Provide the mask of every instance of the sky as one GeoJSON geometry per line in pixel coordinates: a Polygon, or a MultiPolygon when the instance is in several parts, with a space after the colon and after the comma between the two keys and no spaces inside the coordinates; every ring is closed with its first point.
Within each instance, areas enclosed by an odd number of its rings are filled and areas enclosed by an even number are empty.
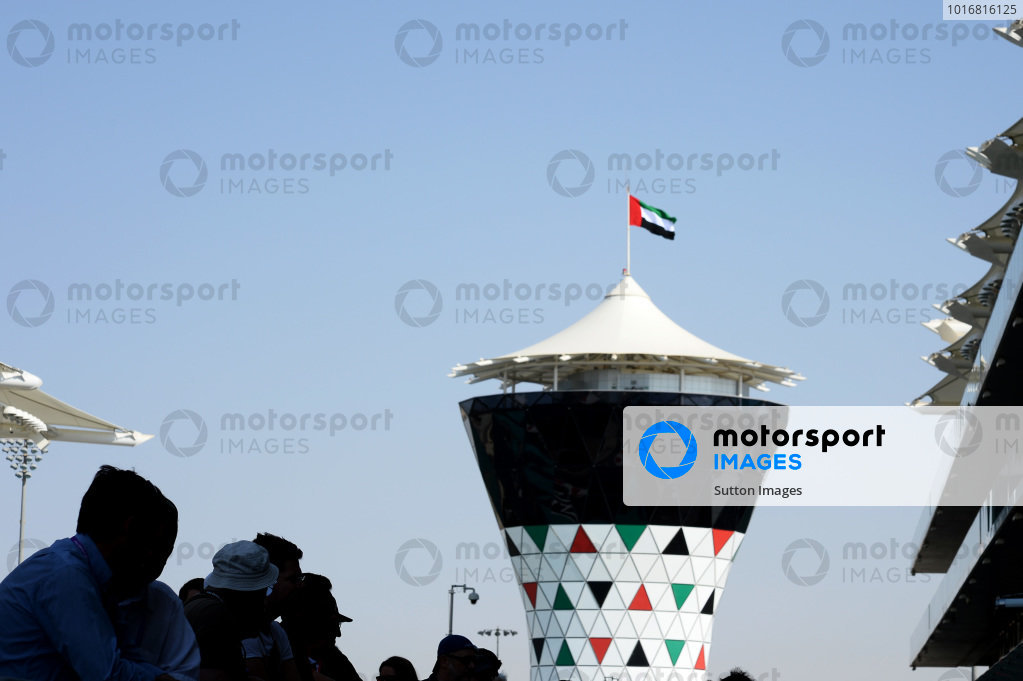
{"type": "MultiPolygon", "coordinates": [[[[807,376],[795,389],[777,386],[764,397],[793,405],[904,405],[943,377],[920,359],[943,344],[919,323],[942,315],[932,308],[979,279],[985,266],[945,242],[990,217],[1012,193],[1009,184],[979,171],[960,153],[1008,129],[1020,116],[1019,95],[1005,83],[1023,53],[990,31],[995,22],[946,22],[934,2],[665,3],[301,3],[39,3],[11,0],[3,5],[0,199],[6,218],[1,361],[35,373],[58,399],[155,438],[136,449],[54,443],[28,486],[26,535],[40,546],[72,534],[80,497],[100,464],[132,467],[158,485],[181,511],[178,543],[161,578],[173,587],[207,573],[216,547],[266,530],[292,539],[305,551],[304,569],[330,576],[343,613],[352,618],[338,644],[367,679],[390,654],[407,656],[425,678],[447,624],[450,584],[472,583],[481,600],[454,599],[454,628],[487,645],[482,629],[516,630],[500,644],[509,680],[528,679],[529,645],[522,602],[459,415],[458,401],[499,390],[446,377],[453,366],[525,347],[562,329],[592,309],[625,266],[626,181],[638,197],[678,217],[678,236],[672,243],[638,230],[632,238],[632,274],[669,317],[714,346],[807,376]]],[[[909,670],[910,638],[940,584],[940,576],[908,576],[921,509],[759,509],[731,574],[715,625],[711,672],[742,664],[761,679],[810,680],[828,668],[836,678],[937,679],[948,670],[909,670]],[[800,578],[820,568],[804,539],[826,549],[831,565],[814,585],[800,578]],[[864,560],[848,548],[859,543],[871,548],[864,560]]],[[[0,491],[0,549],[17,545],[18,482],[9,476],[0,491]]]]}

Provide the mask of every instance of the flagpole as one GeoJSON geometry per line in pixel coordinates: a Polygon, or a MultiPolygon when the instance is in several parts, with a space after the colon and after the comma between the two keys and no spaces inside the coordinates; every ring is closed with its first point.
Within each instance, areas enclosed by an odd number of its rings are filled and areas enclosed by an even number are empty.
{"type": "Polygon", "coordinates": [[[627,217],[626,221],[627,239],[627,264],[624,274],[627,276],[631,276],[631,233],[630,224],[631,192],[628,181],[627,183],[627,217]]]}

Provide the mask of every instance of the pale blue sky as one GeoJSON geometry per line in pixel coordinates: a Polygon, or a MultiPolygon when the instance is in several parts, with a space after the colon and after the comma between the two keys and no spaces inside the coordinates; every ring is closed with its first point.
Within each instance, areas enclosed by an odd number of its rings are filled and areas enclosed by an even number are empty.
{"type": "MultiPolygon", "coordinates": [[[[593,307],[595,301],[456,301],[458,284],[564,287],[613,284],[624,266],[625,195],[614,188],[627,174],[607,167],[613,154],[714,154],[714,160],[777,152],[777,168],[758,170],[647,169],[628,176],[642,199],[679,217],[678,238],[670,242],[636,231],[632,244],[633,274],[663,310],[686,329],[731,352],[800,371],[808,379],[796,389],[776,387],[768,397],[793,404],[903,404],[942,377],[918,358],[942,347],[919,323],[936,314],[916,289],[976,282],[984,266],[944,242],[990,217],[1009,194],[989,176],[970,191],[972,169],[959,160],[945,167],[946,187],[967,188],[959,198],[941,190],[934,174],[939,157],[1001,133],[1020,116],[1019,97],[1006,85],[1023,52],[985,30],[962,41],[905,39],[905,25],[941,24],[937,2],[831,4],[816,2],[669,3],[360,4],[178,3],[167,5],[6,2],[3,31],[33,18],[52,30],[55,48],[47,62],[28,68],[0,50],[3,91],[0,186],[8,257],[0,294],[29,279],[41,282],[55,295],[53,316],[33,328],[20,325],[3,308],[3,361],[39,374],[52,394],[103,417],[158,437],[135,451],[56,444],[29,487],[29,536],[48,542],[72,532],[81,494],[100,463],[132,466],[158,484],[181,509],[180,548],[163,575],[172,587],[209,570],[209,560],[183,557],[194,549],[273,530],[297,541],[306,552],[305,569],[328,574],[349,617],[340,645],[365,675],[392,653],[410,657],[425,678],[436,642],[446,630],[448,585],[477,569],[480,603],[456,602],[456,628],[468,634],[500,625],[520,632],[500,650],[511,679],[528,678],[528,641],[521,599],[505,559],[458,560],[455,545],[473,541],[485,549],[500,538],[458,414],[458,401],[497,390],[445,378],[453,365],[522,348],[564,327],[593,307]],[[287,435],[300,452],[227,452],[224,413],[265,414],[392,414],[389,429],[325,432],[245,432],[246,448],[287,435]],[[235,40],[68,41],[71,24],[129,23],[238,24],[235,40]],[[68,302],[69,285],[113,283],[238,286],[229,300],[68,302]],[[224,154],[268,154],[389,155],[388,169],[302,172],[222,169],[224,154]],[[628,24],[621,39],[458,41],[457,24],[628,24]],[[425,538],[441,549],[444,571],[427,586],[409,586],[395,571],[395,551],[412,538],[425,538]],[[173,457],[158,436],[165,418],[179,408],[197,413],[208,424],[207,443],[194,457],[173,457]],[[401,321],[394,300],[404,283],[418,278],[435,285],[443,298],[439,317],[419,329],[401,321]],[[785,288],[806,278],[829,292],[829,313],[812,328],[791,323],[781,308],[785,288]],[[434,24],[444,41],[433,64],[411,67],[395,52],[398,29],[415,18],[434,24]],[[548,182],[548,163],[562,150],[579,150],[593,165],[593,185],[574,198],[557,194],[548,182]],[[783,34],[797,20],[814,20],[828,33],[828,51],[816,66],[798,67],[782,50],[783,34]],[[161,184],[161,163],[176,150],[192,150],[206,165],[206,182],[193,196],[175,196],[161,184]],[[892,24],[900,35],[865,42],[842,38],[845,24],[892,24]],[[883,287],[883,302],[843,300],[847,284],[883,287]],[[483,63],[488,49],[529,63],[483,63]],[[134,307],[138,324],[104,321],[134,307]],[[142,63],[107,63],[116,47],[142,63]],[[265,193],[276,184],[302,193],[265,193]]],[[[909,637],[938,581],[904,583],[908,559],[876,560],[867,567],[903,576],[861,585],[845,579],[842,547],[849,542],[909,542],[919,516],[916,510],[759,511],[732,574],[716,622],[711,670],[737,664],[790,681],[817,678],[821,668],[842,669],[839,678],[937,679],[938,671],[908,672],[909,637]],[[820,540],[832,557],[831,574],[812,588],[790,583],[780,565],[785,548],[800,537],[820,540]]],[[[9,476],[0,497],[0,548],[17,542],[18,483],[9,476]]],[[[820,42],[810,29],[795,32],[788,48],[796,60],[816,56],[820,42]]],[[[194,184],[198,171],[185,159],[168,163],[167,179],[180,190],[194,184]]],[[[44,36],[31,27],[14,41],[23,59],[43,54],[44,36]]],[[[39,317],[44,298],[24,290],[12,300],[22,317],[39,317]]],[[[406,35],[407,54],[425,58],[434,44],[425,30],[406,35]]],[[[562,186],[578,187],[584,165],[565,160],[554,172],[562,186]]],[[[433,301],[420,289],[404,299],[409,316],[427,316],[433,301]]],[[[167,430],[175,444],[191,445],[195,431],[182,421],[167,430]]],[[[795,317],[812,315],[819,305],[806,293],[793,299],[795,317]]]]}

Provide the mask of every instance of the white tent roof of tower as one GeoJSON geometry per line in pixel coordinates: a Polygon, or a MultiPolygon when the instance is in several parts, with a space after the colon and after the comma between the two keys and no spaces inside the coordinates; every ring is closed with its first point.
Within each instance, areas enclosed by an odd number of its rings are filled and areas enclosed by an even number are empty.
{"type": "Polygon", "coordinates": [[[42,380],[31,373],[0,363],[0,439],[27,439],[32,441],[42,450],[52,441],[67,441],[135,446],[148,440],[154,436],[126,429],[82,411],[40,390],[42,380]]]}
{"type": "Polygon", "coordinates": [[[498,378],[507,386],[521,381],[553,386],[555,366],[561,379],[576,373],[596,369],[616,369],[629,372],[698,375],[710,375],[742,381],[751,387],[767,390],[765,383],[772,382],[790,386],[803,377],[788,369],[755,362],[717,347],[697,337],[678,325],[662,312],[633,278],[627,274],[595,309],[567,328],[542,341],[513,353],[454,367],[450,377],[469,376],[469,383],[498,378]]]}

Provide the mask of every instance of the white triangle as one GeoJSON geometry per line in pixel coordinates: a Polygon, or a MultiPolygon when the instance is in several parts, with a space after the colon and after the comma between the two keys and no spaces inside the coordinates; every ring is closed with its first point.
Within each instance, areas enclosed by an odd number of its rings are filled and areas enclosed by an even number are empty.
{"type": "Polygon", "coordinates": [[[536,576],[529,568],[527,563],[522,556],[512,558],[514,571],[521,584],[536,581],[536,576]]]}
{"type": "MultiPolygon", "coordinates": [[[[552,648],[553,640],[548,637],[545,642],[541,655],[541,665],[554,665],[554,655],[551,650],[552,648]]],[[[560,645],[560,639],[558,641],[560,645]]]]}
{"type": "MultiPolygon", "coordinates": [[[[538,579],[541,582],[555,582],[560,580],[561,569],[553,565],[550,560],[550,557],[545,554],[539,570],[538,579]]],[[[557,554],[555,558],[559,555],[563,556],[565,554],[557,554]]]]}
{"type": "MultiPolygon", "coordinates": [[[[670,585],[663,582],[653,582],[645,581],[644,586],[647,591],[648,597],[654,609],[662,609],[659,604],[666,598],[666,592],[670,592],[670,585]]],[[[665,610],[676,611],[672,598],[670,605],[662,608],[665,610]]]]}
{"type": "Polygon", "coordinates": [[[640,631],[640,637],[647,639],[663,639],[663,635],[656,617],[652,615],[640,631]]]}
{"type": "Polygon", "coordinates": [[[587,639],[583,639],[584,644],[578,653],[574,655],[579,673],[581,679],[589,679],[593,678],[592,666],[597,664],[597,659],[592,647],[587,639]]]}
{"type": "Polygon", "coordinates": [[[670,582],[670,577],[665,568],[663,559],[658,557],[646,573],[642,575],[644,583],[661,582],[665,583],[670,582]]]}
{"type": "MultiPolygon", "coordinates": [[[[548,645],[555,638],[559,639],[564,637],[564,632],[557,616],[551,618],[547,628],[545,637],[548,641],[548,645]]],[[[555,615],[565,612],[572,612],[570,611],[556,611],[555,615]]]]}
{"type": "Polygon", "coordinates": [[[590,581],[613,581],[611,574],[605,564],[602,557],[598,557],[595,561],[593,566],[587,578],[590,581]]]}
{"type": "MultiPolygon", "coordinates": [[[[537,583],[537,593],[535,610],[538,611],[550,610],[552,607],[552,602],[549,600],[542,587],[542,583],[537,583]]],[[[528,595],[526,595],[526,596],[528,600],[528,595]]]]}
{"type": "MultiPolygon", "coordinates": [[[[601,558],[611,575],[616,576],[624,564],[629,558],[628,554],[616,554],[618,553],[605,554],[601,553],[601,558]]],[[[591,575],[591,580],[593,579],[591,575]]]]}
{"type": "Polygon", "coordinates": [[[638,554],[633,551],[631,558],[641,578],[649,572],[654,563],[659,561],[659,554],[638,554]]]}
{"type": "Polygon", "coordinates": [[[720,587],[724,586],[731,568],[732,562],[731,560],[724,560],[720,559],[715,559],[715,566],[716,570],[715,579],[715,584],[720,587]]]}
{"type": "Polygon", "coordinates": [[[573,542],[576,533],[580,525],[572,524],[552,524],[550,527],[550,534],[548,536],[548,543],[553,538],[557,538],[565,547],[569,547],[573,542]]]}
{"type": "Polygon", "coordinates": [[[537,622],[541,630],[541,634],[533,638],[544,636],[546,636],[546,631],[550,620],[552,616],[552,611],[548,609],[546,610],[539,610],[535,611],[536,622],[537,622]]]}
{"type": "Polygon", "coordinates": [[[528,581],[537,581],[536,577],[539,575],[540,568],[543,558],[542,554],[536,553],[532,554],[525,554],[522,556],[523,562],[527,565],[530,572],[534,578],[528,581]]]}
{"type": "Polygon", "coordinates": [[[614,610],[612,611],[602,611],[602,614],[609,628],[610,632],[607,636],[612,636],[626,616],[626,610],[614,610]]]}
{"type": "Polygon", "coordinates": [[[541,624],[541,620],[537,613],[534,612],[529,615],[528,620],[529,624],[530,638],[540,638],[544,637],[544,628],[541,624]]]}
{"type": "Polygon", "coordinates": [[[562,581],[578,581],[585,580],[585,573],[580,571],[574,559],[574,554],[569,554],[568,558],[565,563],[561,577],[562,581]]]}
{"type": "Polygon", "coordinates": [[[614,526],[609,524],[584,524],[583,527],[594,546],[599,551],[601,546],[603,545],[614,526]]]}
{"type": "Polygon", "coordinates": [[[661,554],[652,535],[647,527],[640,536],[636,543],[631,550],[631,554],[661,554]]]}
{"type": "Polygon", "coordinates": [[[577,665],[580,657],[585,648],[590,647],[588,641],[585,637],[575,637],[567,639],[569,650],[577,665]]]}
{"type": "Polygon", "coordinates": [[[570,555],[570,562],[573,562],[578,570],[583,576],[584,578],[588,578],[590,572],[594,564],[598,557],[598,554],[594,553],[576,553],[570,555]]]}
{"type": "Polygon", "coordinates": [[[531,535],[522,527],[522,532],[519,537],[520,541],[517,545],[522,555],[530,555],[540,553],[540,549],[534,541],[531,535]]]}
{"type": "Polygon", "coordinates": [[[568,636],[568,628],[574,615],[574,610],[559,610],[554,612],[558,624],[564,635],[568,636]]]}
{"type": "Polygon", "coordinates": [[[545,552],[544,557],[546,561],[550,564],[557,575],[559,579],[564,569],[565,565],[568,561],[569,554],[565,553],[549,553],[545,552]]]}
{"type": "MultiPolygon", "coordinates": [[[[566,631],[567,636],[572,637],[586,637],[586,631],[578,616],[578,614],[573,611],[573,616],[566,631]]],[[[573,657],[578,661],[575,657],[575,653],[573,650],[573,657]]]]}
{"type": "Polygon", "coordinates": [[[616,582],[641,582],[641,577],[639,572],[637,569],[631,556],[627,556],[615,579],[616,582]]]}
{"type": "MultiPolygon", "coordinates": [[[[592,623],[588,626],[588,636],[591,638],[606,638],[613,637],[604,613],[595,611],[596,617],[592,623]]],[[[583,613],[579,614],[582,618],[583,613]]]]}
{"type": "Polygon", "coordinates": [[[695,577],[693,569],[692,558],[686,555],[674,575],[669,571],[672,583],[678,583],[691,584],[695,582],[695,577]]]}
{"type": "Polygon", "coordinates": [[[631,620],[636,632],[640,634],[645,629],[648,622],[653,619],[651,611],[629,611],[628,618],[631,620]]]}
{"type": "MultiPolygon", "coordinates": [[[[611,590],[613,593],[616,589],[619,593],[624,604],[626,609],[631,604],[637,593],[641,585],[639,582],[632,583],[626,582],[622,583],[616,581],[611,590]]],[[[605,601],[605,607],[607,607],[607,603],[605,601]]]]}
{"type": "Polygon", "coordinates": [[[714,581],[713,558],[697,556],[691,556],[694,578],[692,583],[713,585],[714,581]]]}
{"type": "Polygon", "coordinates": [[[621,623],[615,633],[615,637],[616,641],[630,639],[638,639],[638,634],[630,617],[628,615],[623,618],[621,623]]]}
{"type": "Polygon", "coordinates": [[[651,667],[658,667],[671,666],[670,656],[667,651],[666,646],[662,640],[644,639],[643,646],[648,658],[651,667]]]}
{"type": "Polygon", "coordinates": [[[679,620],[677,611],[673,612],[661,611],[655,611],[655,615],[659,628],[663,635],[663,638],[674,638],[667,634],[673,623],[679,620]]]}
{"type": "Polygon", "coordinates": [[[574,608],[579,601],[580,596],[584,589],[587,589],[585,582],[579,581],[577,582],[562,582],[562,587],[574,608]]]}
{"type": "Polygon", "coordinates": [[[543,594],[549,605],[546,607],[552,607],[557,595],[557,590],[559,583],[555,581],[538,582],[538,602],[537,609],[540,609],[539,604],[539,594],[543,594]]]}
{"type": "Polygon", "coordinates": [[[691,555],[713,556],[713,544],[711,538],[711,532],[709,528],[683,527],[682,530],[691,555]]]}
{"type": "Polygon", "coordinates": [[[591,609],[585,610],[577,608],[576,613],[583,628],[586,636],[590,636],[593,626],[600,614],[598,610],[591,609]]]}
{"type": "Polygon", "coordinates": [[[699,615],[695,613],[691,613],[682,611],[679,615],[682,626],[685,633],[684,640],[702,640],[699,635],[700,634],[699,625],[699,615]]]}
{"type": "Polygon", "coordinates": [[[505,535],[510,539],[512,543],[521,553],[522,535],[523,530],[522,526],[514,526],[510,527],[506,527],[504,530],[505,535]]]}
{"type": "Polygon", "coordinates": [[[599,605],[588,586],[581,591],[578,601],[576,603],[576,610],[586,610],[595,611],[599,609],[599,605]]]}
{"type": "Polygon", "coordinates": [[[648,529],[655,542],[658,552],[662,553],[667,547],[676,534],[679,528],[678,526],[654,525],[649,525],[648,529]]]}
{"type": "Polygon", "coordinates": [[[688,632],[684,629],[681,619],[678,614],[673,616],[670,625],[666,628],[665,638],[677,640],[687,640],[687,636],[688,632]]]}

